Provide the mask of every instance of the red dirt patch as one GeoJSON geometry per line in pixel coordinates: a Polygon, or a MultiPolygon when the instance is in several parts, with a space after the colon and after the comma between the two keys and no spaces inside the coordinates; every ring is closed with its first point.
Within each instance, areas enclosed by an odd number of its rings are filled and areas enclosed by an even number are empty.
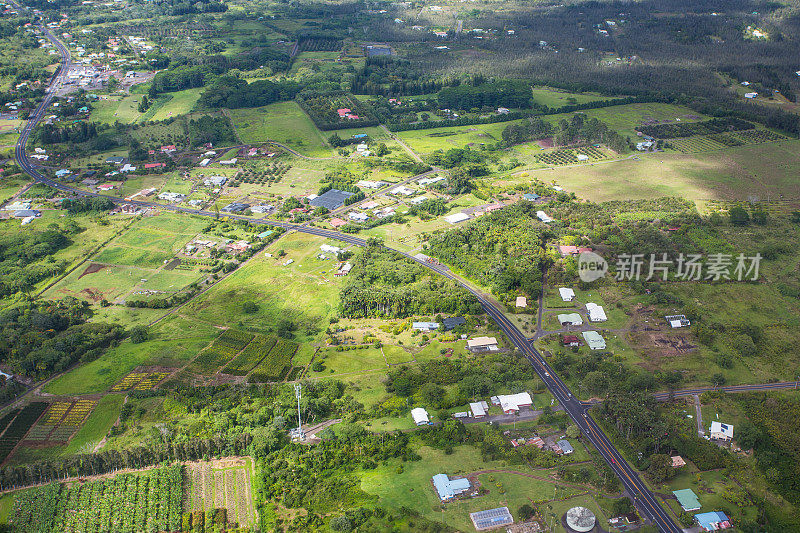
{"type": "Polygon", "coordinates": [[[88,298],[95,302],[102,300],[104,297],[103,293],[97,289],[91,288],[85,288],[80,291],[81,294],[85,294],[87,298],[88,298]]]}
{"type": "Polygon", "coordinates": [[[89,265],[79,277],[78,279],[80,279],[88,274],[92,274],[98,272],[107,267],[101,264],[95,263],[90,263],[89,265]]]}
{"type": "Polygon", "coordinates": [[[548,137],[548,138],[541,139],[535,142],[542,148],[553,148],[554,146],[554,141],[552,137],[548,137]]]}

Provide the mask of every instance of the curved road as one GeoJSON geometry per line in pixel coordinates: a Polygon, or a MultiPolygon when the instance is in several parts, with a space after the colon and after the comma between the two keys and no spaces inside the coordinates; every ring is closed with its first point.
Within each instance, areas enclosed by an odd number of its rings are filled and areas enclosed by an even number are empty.
{"type": "MultiPolygon", "coordinates": [[[[656,525],[662,532],[679,533],[683,531],[659,504],[656,498],[632,467],[624,459],[598,425],[588,413],[589,405],[575,398],[565,385],[521,331],[496,307],[482,294],[471,288],[449,271],[447,267],[418,260],[406,253],[400,252],[406,257],[460,284],[480,301],[487,314],[493,318],[501,329],[532,365],[549,390],[580,429],[582,433],[595,447],[620,480],[625,490],[644,517],[656,525]]],[[[39,26],[44,35],[55,45],[62,55],[61,66],[42,102],[31,115],[19,138],[16,148],[16,158],[22,169],[35,180],[54,188],[77,196],[92,197],[105,197],[116,203],[124,203],[145,207],[151,207],[195,215],[215,217],[215,213],[207,211],[141,201],[126,201],[122,198],[110,197],[73,188],[57,182],[43,175],[30,163],[25,149],[29,136],[43,116],[53,97],[53,89],[59,85],[65,76],[70,57],[68,49],[44,27],[39,26]]],[[[229,218],[249,221],[252,223],[270,225],[337,240],[357,246],[366,246],[366,240],[354,236],[325,229],[276,221],[253,220],[243,216],[225,215],[229,218]]]]}

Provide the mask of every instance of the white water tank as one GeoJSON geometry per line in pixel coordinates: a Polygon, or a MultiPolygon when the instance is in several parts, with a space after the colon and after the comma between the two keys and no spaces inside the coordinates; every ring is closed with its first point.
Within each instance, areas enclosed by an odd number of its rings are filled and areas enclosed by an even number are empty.
{"type": "Polygon", "coordinates": [[[584,507],[574,507],[569,510],[566,515],[566,522],[569,527],[576,532],[583,533],[591,531],[594,527],[596,522],[596,518],[592,511],[584,507]]]}

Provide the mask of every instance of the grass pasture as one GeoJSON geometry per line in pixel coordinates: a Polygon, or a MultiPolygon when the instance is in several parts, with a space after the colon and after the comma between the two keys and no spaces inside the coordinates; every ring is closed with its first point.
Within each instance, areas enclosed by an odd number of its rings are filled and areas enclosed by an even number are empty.
{"type": "Polygon", "coordinates": [[[241,140],[245,143],[256,143],[268,141],[275,141],[286,145],[304,155],[315,157],[324,157],[333,156],[333,151],[326,145],[324,133],[319,131],[310,119],[303,111],[295,101],[274,103],[264,107],[230,110],[228,113],[241,140]]]}
{"type": "Polygon", "coordinates": [[[702,206],[708,200],[744,201],[754,195],[762,198],[783,196],[785,200],[800,202],[800,180],[800,140],[788,140],[729,148],[710,154],[677,154],[661,153],[634,155],[622,160],[583,165],[578,172],[569,168],[558,168],[526,171],[497,181],[497,185],[528,183],[536,179],[548,183],[556,183],[584,198],[597,202],[612,200],[677,196],[696,201],[702,206]]]}
{"type": "Polygon", "coordinates": [[[581,104],[592,102],[613,100],[617,97],[610,97],[592,93],[573,93],[548,87],[533,87],[532,92],[533,98],[536,103],[547,106],[551,108],[558,108],[566,105],[581,104]]]}
{"type": "MultiPolygon", "coordinates": [[[[507,505],[514,516],[521,505],[535,501],[551,500],[558,484],[512,473],[478,474],[477,479],[489,492],[480,497],[455,501],[442,505],[435,493],[431,480],[433,474],[466,475],[488,469],[507,469],[527,473],[533,473],[528,467],[520,465],[509,466],[501,461],[484,461],[477,449],[471,446],[463,445],[454,447],[453,454],[447,455],[442,451],[423,446],[416,451],[422,457],[421,461],[402,463],[402,468],[398,468],[399,462],[390,461],[388,465],[361,474],[361,487],[366,493],[377,495],[381,505],[397,509],[404,506],[415,510],[427,519],[442,522],[461,531],[474,531],[468,513],[507,505]]],[[[580,494],[577,490],[561,486],[557,489],[560,498],[580,494]]],[[[538,471],[536,476],[547,477],[547,471],[538,471]]]]}

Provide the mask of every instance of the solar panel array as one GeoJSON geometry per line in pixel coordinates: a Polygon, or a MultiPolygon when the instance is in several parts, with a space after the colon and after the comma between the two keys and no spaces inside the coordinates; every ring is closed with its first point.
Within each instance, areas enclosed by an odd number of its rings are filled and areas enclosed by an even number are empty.
{"type": "Polygon", "coordinates": [[[493,509],[471,513],[470,516],[476,529],[480,531],[500,526],[513,524],[513,518],[507,506],[493,509]]]}

